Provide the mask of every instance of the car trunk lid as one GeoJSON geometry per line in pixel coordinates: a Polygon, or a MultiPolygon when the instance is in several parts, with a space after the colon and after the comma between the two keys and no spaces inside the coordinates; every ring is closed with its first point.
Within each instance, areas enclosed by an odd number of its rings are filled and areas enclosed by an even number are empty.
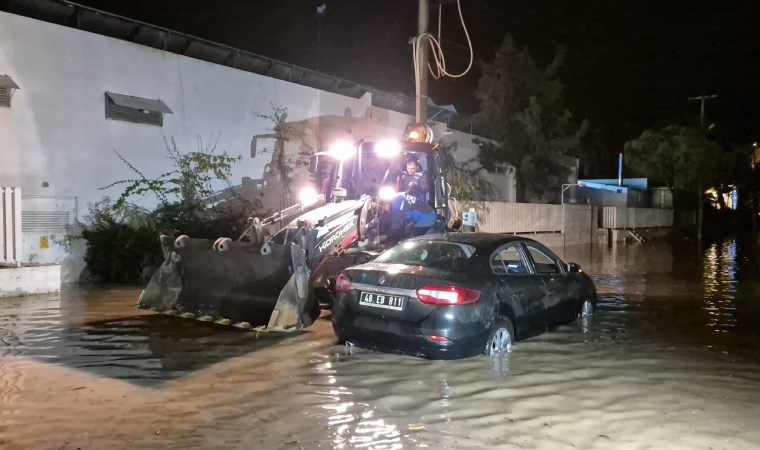
{"type": "Polygon", "coordinates": [[[371,316],[391,317],[402,321],[417,322],[423,319],[442,306],[421,303],[415,290],[425,285],[438,285],[468,287],[466,274],[446,271],[418,266],[410,266],[394,264],[370,263],[348,269],[344,272],[351,280],[350,294],[343,297],[347,303],[345,307],[356,308],[364,315],[371,316]]]}

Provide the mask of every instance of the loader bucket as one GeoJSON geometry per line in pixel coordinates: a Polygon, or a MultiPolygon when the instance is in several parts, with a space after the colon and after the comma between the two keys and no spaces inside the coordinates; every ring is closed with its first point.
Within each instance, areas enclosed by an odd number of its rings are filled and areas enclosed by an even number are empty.
{"type": "MultiPolygon", "coordinates": [[[[291,254],[293,273],[283,289],[280,293],[277,301],[267,326],[267,330],[278,331],[285,331],[300,328],[303,321],[302,316],[306,308],[306,304],[308,295],[308,286],[310,275],[306,262],[305,253],[298,244],[291,244],[291,254]]],[[[313,318],[309,323],[313,322],[313,318]]]]}
{"type": "Polygon", "coordinates": [[[278,309],[273,325],[282,330],[297,328],[311,324],[320,311],[311,308],[306,312],[306,298],[300,295],[302,271],[306,270],[308,281],[308,271],[305,267],[293,270],[293,261],[302,259],[302,252],[299,246],[293,259],[290,246],[231,241],[227,239],[210,240],[206,239],[191,239],[181,235],[171,246],[164,245],[166,259],[154,275],[138,301],[139,307],[153,309],[160,312],[176,313],[186,317],[253,328],[268,325],[277,305],[278,309]]]}

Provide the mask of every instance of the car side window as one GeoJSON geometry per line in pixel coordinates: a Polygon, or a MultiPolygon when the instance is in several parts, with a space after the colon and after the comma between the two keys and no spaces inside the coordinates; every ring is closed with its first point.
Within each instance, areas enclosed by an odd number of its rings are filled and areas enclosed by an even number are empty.
{"type": "Polygon", "coordinates": [[[526,243],[526,247],[534,264],[536,271],[541,274],[546,274],[561,273],[561,270],[556,258],[548,255],[543,250],[526,243]]]}
{"type": "Polygon", "coordinates": [[[526,274],[528,271],[520,255],[518,248],[513,245],[497,250],[492,257],[491,266],[495,274],[505,275],[506,274],[526,274]]]}

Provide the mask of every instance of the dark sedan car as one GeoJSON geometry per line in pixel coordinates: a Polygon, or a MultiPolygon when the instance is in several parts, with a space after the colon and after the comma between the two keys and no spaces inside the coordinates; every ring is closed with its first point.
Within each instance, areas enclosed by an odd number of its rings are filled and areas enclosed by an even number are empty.
{"type": "Polygon", "coordinates": [[[384,252],[371,262],[346,269],[336,280],[337,301],[333,308],[333,328],[339,340],[351,342],[361,347],[415,355],[436,359],[451,359],[483,354],[495,355],[510,350],[513,341],[538,334],[554,326],[572,321],[580,315],[590,315],[595,308],[596,294],[592,280],[574,263],[564,264],[556,255],[534,240],[512,236],[482,233],[453,233],[446,235],[422,236],[405,241],[384,252]]]}

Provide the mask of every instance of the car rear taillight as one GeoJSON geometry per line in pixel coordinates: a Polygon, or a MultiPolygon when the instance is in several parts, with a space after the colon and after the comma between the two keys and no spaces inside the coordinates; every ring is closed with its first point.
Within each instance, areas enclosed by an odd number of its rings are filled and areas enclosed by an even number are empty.
{"type": "Polygon", "coordinates": [[[335,286],[337,292],[347,292],[351,289],[352,285],[351,279],[347,275],[340,273],[336,279],[335,286]]]}
{"type": "Polygon", "coordinates": [[[476,302],[480,296],[480,292],[475,290],[453,286],[435,285],[424,285],[416,290],[417,296],[422,303],[440,305],[458,305],[476,302]]]}

